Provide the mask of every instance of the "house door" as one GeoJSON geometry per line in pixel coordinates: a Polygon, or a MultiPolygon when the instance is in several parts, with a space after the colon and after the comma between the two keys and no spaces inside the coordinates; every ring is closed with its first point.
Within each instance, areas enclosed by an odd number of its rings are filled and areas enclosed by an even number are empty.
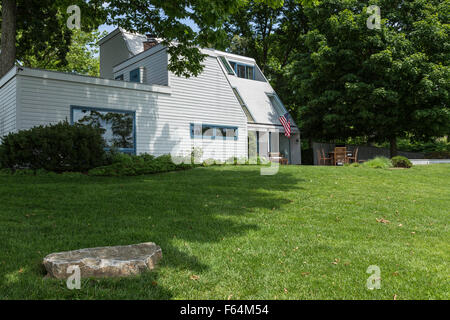
{"type": "Polygon", "coordinates": [[[283,134],[285,133],[280,133],[279,136],[279,148],[280,152],[285,159],[286,157],[289,161],[289,163],[291,163],[290,154],[290,140],[283,134]]]}

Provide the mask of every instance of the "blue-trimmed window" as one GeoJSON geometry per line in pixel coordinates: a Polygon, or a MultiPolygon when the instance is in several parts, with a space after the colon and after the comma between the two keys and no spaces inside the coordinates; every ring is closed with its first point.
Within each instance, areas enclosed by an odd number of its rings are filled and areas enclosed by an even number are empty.
{"type": "Polygon", "coordinates": [[[130,82],[140,83],[141,81],[140,68],[138,68],[131,71],[130,72],[130,82]]]}
{"type": "Polygon", "coordinates": [[[190,128],[191,134],[191,138],[208,139],[236,140],[238,140],[238,128],[230,126],[213,125],[205,124],[197,124],[191,123],[190,128]]]}
{"type": "Polygon", "coordinates": [[[72,106],[71,109],[71,123],[79,123],[93,126],[101,129],[103,137],[106,143],[106,149],[108,150],[114,148],[121,152],[135,154],[136,152],[136,136],[135,113],[134,111],[127,111],[95,108],[72,106]]]}
{"type": "Polygon", "coordinates": [[[234,70],[236,75],[241,78],[249,79],[254,80],[255,78],[254,66],[240,63],[239,62],[229,61],[229,62],[231,66],[234,70]]]}

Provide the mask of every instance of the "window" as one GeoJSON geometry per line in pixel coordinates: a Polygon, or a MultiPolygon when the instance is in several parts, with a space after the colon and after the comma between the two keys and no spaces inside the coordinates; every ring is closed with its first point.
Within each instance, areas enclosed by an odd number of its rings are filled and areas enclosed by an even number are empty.
{"type": "Polygon", "coordinates": [[[215,135],[214,131],[214,127],[206,125],[203,125],[202,128],[202,133],[203,137],[214,137],[215,135]]]}
{"type": "Polygon", "coordinates": [[[221,61],[228,73],[228,74],[233,75],[234,75],[234,70],[230,65],[224,56],[219,56],[220,61],[221,61]]]}
{"type": "Polygon", "coordinates": [[[139,69],[132,70],[130,73],[130,82],[140,83],[141,81],[140,73],[140,69],[138,68],[139,69]]]}
{"type": "Polygon", "coordinates": [[[202,124],[204,125],[198,124],[191,124],[191,138],[209,139],[238,140],[238,127],[224,126],[212,125],[202,124]]]}
{"type": "Polygon", "coordinates": [[[237,65],[237,76],[241,78],[246,78],[246,69],[245,65],[237,65]]]}
{"type": "Polygon", "coordinates": [[[122,81],[124,80],[124,75],[123,74],[116,77],[115,76],[115,80],[122,81]]]}
{"type": "Polygon", "coordinates": [[[249,79],[253,80],[255,79],[255,75],[254,71],[255,67],[253,66],[240,63],[231,61],[229,63],[230,65],[234,70],[237,76],[241,78],[249,79]]]}
{"type": "Polygon", "coordinates": [[[254,79],[254,67],[246,66],[246,78],[249,79],[254,79]]]}
{"type": "Polygon", "coordinates": [[[135,113],[128,111],[109,110],[103,109],[98,109],[83,107],[72,107],[72,123],[78,123],[90,125],[101,129],[103,137],[106,143],[107,149],[115,148],[122,152],[129,153],[135,153],[135,113]]]}
{"type": "Polygon", "coordinates": [[[237,89],[235,88],[233,88],[233,91],[243,110],[247,118],[247,121],[250,122],[255,122],[252,116],[244,102],[237,89]]]}

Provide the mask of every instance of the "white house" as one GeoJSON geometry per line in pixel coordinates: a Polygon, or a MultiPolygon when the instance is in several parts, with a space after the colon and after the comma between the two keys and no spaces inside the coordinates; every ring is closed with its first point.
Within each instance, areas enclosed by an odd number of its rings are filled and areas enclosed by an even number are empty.
{"type": "Polygon", "coordinates": [[[200,49],[207,56],[204,62],[204,71],[197,77],[178,77],[168,70],[168,54],[166,48],[155,39],[117,29],[100,41],[100,55],[101,79],[73,74],[19,67],[15,67],[0,79],[0,136],[39,125],[59,122],[65,120],[73,122],[96,122],[106,129],[105,138],[109,144],[125,152],[136,153],[187,155],[195,148],[202,149],[203,159],[227,160],[233,157],[246,158],[258,155],[267,157],[269,152],[280,152],[293,164],[301,164],[299,130],[291,118],[291,138],[285,137],[284,130],[278,117],[288,112],[258,67],[254,59],[211,49],[200,49]],[[124,130],[117,131],[118,124],[124,130]]]}

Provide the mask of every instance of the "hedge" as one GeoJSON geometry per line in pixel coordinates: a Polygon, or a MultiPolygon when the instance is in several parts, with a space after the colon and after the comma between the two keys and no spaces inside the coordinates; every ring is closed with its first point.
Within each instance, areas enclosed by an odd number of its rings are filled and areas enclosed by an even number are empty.
{"type": "Polygon", "coordinates": [[[105,164],[105,143],[100,130],[90,126],[79,124],[70,125],[66,120],[60,123],[44,126],[38,126],[27,130],[23,130],[16,133],[11,133],[3,137],[0,146],[0,166],[3,168],[8,168],[14,171],[18,169],[28,168],[35,171],[41,169],[56,172],[85,172],[91,169],[105,164]]]}

